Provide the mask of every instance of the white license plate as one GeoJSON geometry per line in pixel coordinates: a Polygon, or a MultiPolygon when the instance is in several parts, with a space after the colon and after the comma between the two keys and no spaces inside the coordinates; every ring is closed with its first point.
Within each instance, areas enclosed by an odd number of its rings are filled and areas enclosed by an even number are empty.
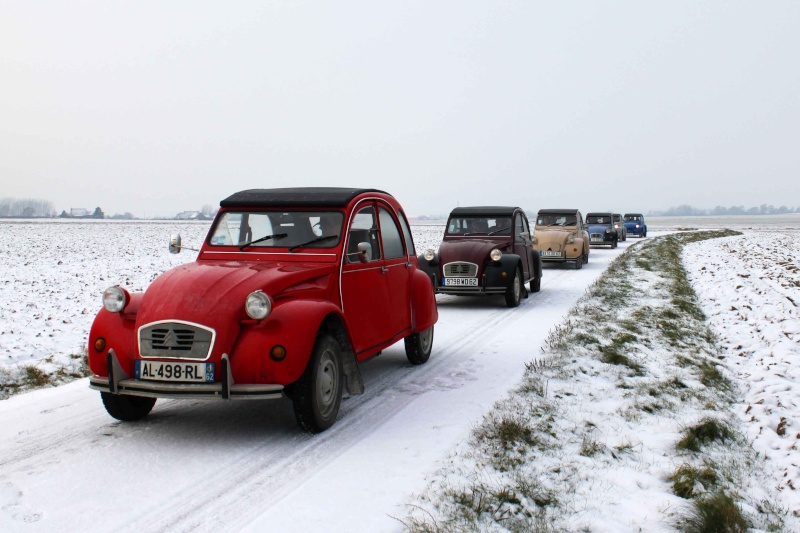
{"type": "Polygon", "coordinates": [[[544,257],[561,257],[561,252],[557,251],[541,251],[540,254],[544,257]]]}
{"type": "Polygon", "coordinates": [[[194,382],[205,383],[214,381],[215,366],[214,363],[186,363],[137,360],[135,362],[135,379],[162,381],[177,382],[194,382]]]}
{"type": "Polygon", "coordinates": [[[478,286],[478,278],[443,278],[443,285],[448,286],[478,286]]]}
{"type": "Polygon", "coordinates": [[[604,239],[600,238],[592,238],[591,241],[592,242],[594,243],[597,242],[601,243],[604,242],[604,239]]]}

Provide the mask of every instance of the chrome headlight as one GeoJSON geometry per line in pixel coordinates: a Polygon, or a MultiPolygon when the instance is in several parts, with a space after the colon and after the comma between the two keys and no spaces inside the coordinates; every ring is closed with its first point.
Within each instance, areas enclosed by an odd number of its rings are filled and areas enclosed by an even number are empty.
{"type": "Polygon", "coordinates": [[[270,298],[260,290],[258,290],[248,295],[246,300],[245,307],[247,315],[253,319],[260,320],[266,317],[270,313],[272,304],[270,298]]]}
{"type": "Polygon", "coordinates": [[[502,252],[498,249],[492,249],[490,253],[490,258],[494,261],[499,261],[502,256],[502,252]]]}
{"type": "Polygon", "coordinates": [[[125,290],[118,286],[113,286],[104,291],[102,299],[104,308],[109,312],[116,313],[122,311],[129,301],[129,295],[125,290]]]}
{"type": "Polygon", "coordinates": [[[636,224],[635,227],[638,228],[641,226],[638,224],[636,224]]]}
{"type": "Polygon", "coordinates": [[[567,239],[567,244],[573,244],[575,241],[575,236],[572,234],[570,234],[567,239]]]}
{"type": "Polygon", "coordinates": [[[605,233],[611,233],[611,229],[610,228],[606,228],[605,233]]]}
{"type": "Polygon", "coordinates": [[[533,236],[531,242],[531,243],[535,245],[538,244],[538,238],[535,236],[533,236]]]}
{"type": "Polygon", "coordinates": [[[432,261],[435,257],[435,253],[433,249],[427,249],[423,254],[424,259],[428,261],[432,261]]]}

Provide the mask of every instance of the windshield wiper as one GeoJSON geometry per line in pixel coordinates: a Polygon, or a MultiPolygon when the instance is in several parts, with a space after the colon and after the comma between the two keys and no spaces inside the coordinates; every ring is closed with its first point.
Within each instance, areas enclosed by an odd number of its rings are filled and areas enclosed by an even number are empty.
{"type": "Polygon", "coordinates": [[[315,243],[320,242],[331,239],[337,238],[340,236],[338,235],[321,236],[304,243],[298,244],[289,248],[289,252],[293,252],[295,249],[307,246],[315,243]]]}
{"type": "Polygon", "coordinates": [[[240,253],[246,247],[248,247],[256,243],[271,239],[279,239],[287,237],[289,235],[286,233],[276,233],[278,234],[269,235],[247,242],[240,245],[239,246],[240,253]]]}
{"type": "Polygon", "coordinates": [[[496,233],[510,229],[510,225],[509,227],[506,227],[495,230],[491,232],[487,233],[487,235],[493,235],[496,233]]]}

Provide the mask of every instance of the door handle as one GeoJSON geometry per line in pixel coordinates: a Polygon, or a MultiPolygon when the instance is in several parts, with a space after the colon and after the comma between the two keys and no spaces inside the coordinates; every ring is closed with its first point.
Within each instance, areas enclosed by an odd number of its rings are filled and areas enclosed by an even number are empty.
{"type": "Polygon", "coordinates": [[[388,268],[384,266],[382,267],[381,268],[381,273],[384,274],[388,272],[388,268]]]}

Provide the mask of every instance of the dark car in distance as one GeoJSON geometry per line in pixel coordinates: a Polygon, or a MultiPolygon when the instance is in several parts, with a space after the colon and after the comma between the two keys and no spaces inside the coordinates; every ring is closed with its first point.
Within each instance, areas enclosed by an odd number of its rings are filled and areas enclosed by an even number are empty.
{"type": "Polygon", "coordinates": [[[586,215],[586,223],[589,232],[590,244],[594,246],[601,245],[606,245],[616,249],[619,238],[618,233],[614,226],[613,218],[613,214],[609,212],[593,212],[586,215]]]}
{"type": "Polygon", "coordinates": [[[460,295],[496,294],[504,296],[507,307],[516,307],[527,294],[524,284],[529,282],[531,292],[539,292],[543,268],[539,254],[532,247],[530,226],[524,211],[518,207],[492,206],[457,207],[450,213],[442,242],[437,252],[428,249],[418,258],[420,268],[430,276],[437,293],[460,295]]]}
{"type": "Polygon", "coordinates": [[[627,230],[627,233],[643,238],[647,236],[647,226],[643,214],[639,213],[626,213],[624,216],[624,224],[627,230]]]}

